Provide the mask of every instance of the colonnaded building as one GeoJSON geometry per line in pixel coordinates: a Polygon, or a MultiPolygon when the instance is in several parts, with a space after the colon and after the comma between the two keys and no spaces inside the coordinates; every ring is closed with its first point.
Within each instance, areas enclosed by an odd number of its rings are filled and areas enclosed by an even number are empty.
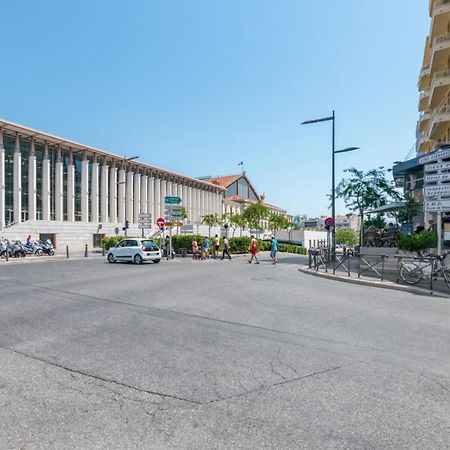
{"type": "MultiPolygon", "coordinates": [[[[30,233],[33,239],[51,238],[57,246],[70,245],[76,249],[88,242],[89,246],[99,246],[103,236],[121,232],[126,220],[130,223],[129,235],[139,235],[138,223],[139,213],[151,213],[153,228],[156,219],[164,216],[164,196],[177,196],[182,198],[182,205],[186,210],[189,223],[198,223],[205,214],[222,214],[223,206],[224,188],[214,184],[168,171],[134,160],[0,119],[0,236],[24,241],[30,233]]],[[[145,230],[148,235],[153,230],[145,230]]]]}

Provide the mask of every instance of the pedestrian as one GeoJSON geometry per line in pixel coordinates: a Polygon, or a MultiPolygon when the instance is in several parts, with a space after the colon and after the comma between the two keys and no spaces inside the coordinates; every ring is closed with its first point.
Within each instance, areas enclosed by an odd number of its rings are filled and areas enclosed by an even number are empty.
{"type": "Polygon", "coordinates": [[[225,237],[223,241],[223,252],[221,260],[222,260],[226,257],[224,256],[227,255],[230,261],[232,259],[229,252],[230,246],[228,239],[225,237]]]}
{"type": "Polygon", "coordinates": [[[274,265],[278,263],[277,259],[278,245],[278,240],[274,237],[276,236],[272,236],[271,239],[271,246],[270,255],[272,259],[274,265]]]}
{"type": "Polygon", "coordinates": [[[210,250],[210,241],[208,237],[206,237],[204,243],[205,258],[210,258],[209,252],[210,250]]]}
{"type": "Polygon", "coordinates": [[[27,238],[26,243],[27,246],[30,246],[32,243],[32,239],[30,234],[27,238]]]}
{"type": "Polygon", "coordinates": [[[196,238],[194,238],[192,242],[192,249],[193,259],[196,260],[198,259],[198,244],[196,238]]]}
{"type": "Polygon", "coordinates": [[[219,253],[220,243],[220,239],[217,234],[216,234],[214,238],[214,258],[215,260],[217,256],[218,258],[219,253]]]}
{"type": "Polygon", "coordinates": [[[251,264],[254,258],[256,260],[255,264],[259,264],[259,261],[257,256],[258,248],[258,242],[256,238],[252,235],[251,236],[250,249],[249,249],[251,254],[251,258],[248,262],[251,264]]]}

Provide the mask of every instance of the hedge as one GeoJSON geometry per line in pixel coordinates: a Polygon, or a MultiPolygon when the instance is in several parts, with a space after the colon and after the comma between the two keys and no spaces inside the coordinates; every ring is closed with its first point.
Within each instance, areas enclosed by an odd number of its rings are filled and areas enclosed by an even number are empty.
{"type": "MultiPolygon", "coordinates": [[[[182,249],[186,249],[190,254],[192,251],[192,242],[195,237],[199,245],[203,246],[206,238],[205,236],[197,235],[172,235],[172,244],[176,253],[181,253],[182,249]]],[[[234,237],[228,238],[230,245],[230,253],[237,254],[244,254],[249,252],[250,244],[251,240],[250,237],[234,237]]],[[[299,254],[306,254],[307,252],[305,248],[297,245],[287,244],[279,244],[278,248],[280,252],[285,252],[299,254]]],[[[124,236],[107,236],[102,240],[104,248],[107,250],[115,245],[125,238],[124,236]]],[[[271,246],[271,241],[259,241],[259,251],[269,251],[271,246]]],[[[223,251],[223,240],[221,237],[220,242],[220,251],[223,251]]],[[[214,238],[210,237],[210,248],[212,249],[214,238]]],[[[154,241],[159,245],[159,238],[154,241]]]]}

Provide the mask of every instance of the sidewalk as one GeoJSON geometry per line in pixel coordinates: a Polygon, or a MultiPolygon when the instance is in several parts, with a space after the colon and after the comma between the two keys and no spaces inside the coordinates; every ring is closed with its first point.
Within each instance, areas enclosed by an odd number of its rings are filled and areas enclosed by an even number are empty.
{"type": "Polygon", "coordinates": [[[450,291],[443,280],[439,278],[433,281],[433,291],[431,291],[430,280],[422,281],[416,285],[409,285],[403,282],[398,274],[397,261],[392,258],[386,258],[382,281],[374,271],[369,270],[365,272],[358,277],[359,259],[355,257],[351,257],[349,266],[350,276],[345,267],[341,266],[336,269],[336,273],[333,275],[333,266],[330,264],[326,272],[323,267],[316,271],[314,268],[309,269],[309,265],[300,266],[299,271],[306,274],[332,280],[361,285],[408,292],[423,295],[429,295],[450,298],[450,291]]]}

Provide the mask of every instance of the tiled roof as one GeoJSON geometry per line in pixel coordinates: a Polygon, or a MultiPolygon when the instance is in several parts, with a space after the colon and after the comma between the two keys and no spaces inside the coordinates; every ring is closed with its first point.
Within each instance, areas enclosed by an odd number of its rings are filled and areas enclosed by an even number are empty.
{"type": "Polygon", "coordinates": [[[229,186],[243,176],[241,175],[233,175],[229,176],[225,176],[213,178],[207,179],[209,180],[203,180],[222,187],[227,187],[229,186]]]}

